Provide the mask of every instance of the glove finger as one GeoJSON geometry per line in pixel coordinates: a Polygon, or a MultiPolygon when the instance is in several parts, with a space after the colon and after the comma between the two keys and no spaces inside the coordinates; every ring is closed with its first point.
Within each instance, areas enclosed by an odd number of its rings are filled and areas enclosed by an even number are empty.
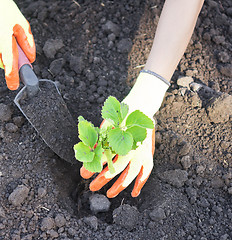
{"type": "Polygon", "coordinates": [[[5,77],[7,85],[7,87],[11,90],[15,90],[19,87],[19,83],[18,64],[18,51],[16,41],[14,37],[15,36],[10,36],[10,38],[4,40],[5,44],[4,49],[3,47],[2,52],[0,55],[1,61],[5,71],[5,77]]]}
{"type": "Polygon", "coordinates": [[[0,68],[4,69],[4,66],[2,60],[2,54],[0,52],[0,68]]]}
{"type": "MultiPolygon", "coordinates": [[[[80,174],[82,178],[87,179],[91,178],[95,173],[96,172],[91,172],[87,170],[83,165],[80,170],[80,174]]],[[[104,161],[103,164],[103,166],[108,162],[104,161]]]]}
{"type": "Polygon", "coordinates": [[[152,155],[154,155],[155,149],[155,127],[152,131],[152,155]]]}
{"type": "Polygon", "coordinates": [[[113,198],[115,197],[129,185],[135,178],[138,174],[141,168],[141,161],[131,161],[127,167],[120,176],[110,189],[107,192],[107,197],[109,198],[113,198]]]}
{"type": "Polygon", "coordinates": [[[27,20],[23,17],[20,22],[20,24],[16,24],[13,29],[13,33],[16,38],[18,43],[27,57],[31,63],[35,61],[36,55],[36,49],[34,40],[33,35],[32,35],[30,26],[27,20]]]}
{"type": "Polygon", "coordinates": [[[137,197],[139,195],[142,188],[148,179],[151,173],[153,166],[153,161],[146,161],[146,165],[145,163],[141,168],[141,169],[136,179],[133,190],[131,194],[132,197],[137,197]]]}
{"type": "Polygon", "coordinates": [[[113,165],[115,169],[115,173],[110,173],[108,166],[90,183],[90,190],[93,191],[98,191],[118,174],[124,170],[128,164],[131,159],[128,155],[124,156],[120,156],[116,155],[113,161],[113,165]]]}
{"type": "MultiPolygon", "coordinates": [[[[137,197],[139,195],[142,188],[146,182],[150,175],[153,168],[153,159],[149,160],[151,161],[144,160],[140,171],[136,179],[132,193],[131,192],[132,197],[137,197]]],[[[152,156],[154,155],[155,147],[155,127],[152,131],[152,156]]]]}
{"type": "Polygon", "coordinates": [[[91,178],[94,174],[94,172],[91,172],[87,170],[83,165],[80,169],[80,174],[82,178],[87,179],[91,178]]]}

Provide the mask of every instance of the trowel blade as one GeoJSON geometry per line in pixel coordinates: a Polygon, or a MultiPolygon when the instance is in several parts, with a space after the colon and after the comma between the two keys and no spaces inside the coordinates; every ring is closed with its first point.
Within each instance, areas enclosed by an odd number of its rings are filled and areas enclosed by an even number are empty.
{"type": "Polygon", "coordinates": [[[40,90],[36,95],[31,98],[27,97],[26,91],[26,87],[22,88],[15,98],[14,101],[20,110],[32,125],[48,146],[60,157],[66,161],[76,165],[78,162],[75,158],[73,147],[78,141],[77,134],[77,125],[73,119],[55,83],[49,80],[42,79],[38,81],[40,90]]]}

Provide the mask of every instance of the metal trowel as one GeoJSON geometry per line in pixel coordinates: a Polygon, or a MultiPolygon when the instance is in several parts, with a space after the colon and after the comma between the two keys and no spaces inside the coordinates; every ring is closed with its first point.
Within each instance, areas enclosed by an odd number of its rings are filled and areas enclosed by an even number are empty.
{"type": "Polygon", "coordinates": [[[18,45],[19,59],[19,73],[20,79],[25,85],[18,93],[15,98],[14,102],[27,119],[50,148],[60,157],[66,161],[73,164],[77,164],[78,162],[75,158],[73,147],[78,141],[77,134],[77,125],[73,119],[59,91],[57,86],[53,81],[45,79],[38,79],[34,72],[30,63],[26,56],[20,47],[18,45]]]}

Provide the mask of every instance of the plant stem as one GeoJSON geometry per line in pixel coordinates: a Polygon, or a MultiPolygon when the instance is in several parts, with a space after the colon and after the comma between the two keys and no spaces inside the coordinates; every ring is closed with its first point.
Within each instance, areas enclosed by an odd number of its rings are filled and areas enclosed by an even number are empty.
{"type": "Polygon", "coordinates": [[[106,149],[105,152],[104,152],[107,159],[108,167],[111,174],[115,173],[115,169],[113,165],[112,158],[112,153],[110,149],[106,149]]]}

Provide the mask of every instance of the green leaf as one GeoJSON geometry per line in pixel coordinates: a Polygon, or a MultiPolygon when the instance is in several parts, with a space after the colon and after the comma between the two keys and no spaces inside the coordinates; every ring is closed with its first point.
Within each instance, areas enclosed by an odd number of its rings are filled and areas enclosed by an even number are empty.
{"type": "Polygon", "coordinates": [[[121,114],[120,110],[121,111],[120,103],[115,97],[111,96],[109,96],[106,100],[102,108],[102,118],[107,119],[108,121],[108,119],[112,120],[115,125],[119,125],[122,121],[121,114]]]}
{"type": "Polygon", "coordinates": [[[91,162],[84,162],[83,165],[87,170],[91,172],[95,172],[96,174],[96,172],[100,173],[101,172],[103,167],[101,162],[94,160],[91,162]]]}
{"type": "Polygon", "coordinates": [[[145,114],[138,110],[136,110],[133,112],[127,117],[126,122],[126,127],[129,128],[134,126],[138,126],[140,127],[153,129],[154,127],[153,121],[147,116],[145,114]]]}
{"type": "Polygon", "coordinates": [[[83,116],[79,116],[78,118],[78,122],[84,121],[88,121],[86,120],[85,120],[83,116]]]}
{"type": "Polygon", "coordinates": [[[120,103],[121,107],[121,114],[122,122],[126,116],[127,115],[129,110],[129,106],[128,105],[124,103],[120,103]]]}
{"type": "Polygon", "coordinates": [[[89,162],[93,161],[95,154],[96,153],[92,152],[90,148],[83,143],[81,142],[77,143],[79,144],[74,145],[75,157],[78,160],[82,162],[89,162]]]}
{"type": "Polygon", "coordinates": [[[122,129],[116,128],[115,129],[111,129],[108,134],[108,140],[109,144],[115,152],[119,155],[125,155],[131,150],[133,142],[133,138],[131,134],[131,133],[120,130],[122,129]]]}
{"type": "Polygon", "coordinates": [[[84,162],[84,164],[83,164],[86,169],[91,172],[101,172],[103,168],[102,160],[103,152],[104,151],[102,147],[99,145],[95,148],[94,153],[95,153],[94,158],[92,162],[84,162]]]}
{"type": "Polygon", "coordinates": [[[103,155],[104,150],[100,144],[98,145],[97,146],[94,150],[95,155],[94,159],[100,161],[100,163],[103,155]]]}
{"type": "Polygon", "coordinates": [[[79,137],[80,139],[83,143],[91,148],[93,148],[96,143],[98,138],[98,134],[95,128],[91,122],[89,122],[82,117],[79,117],[78,120],[79,120],[78,127],[79,137]]]}
{"type": "Polygon", "coordinates": [[[109,150],[105,150],[104,154],[106,155],[108,166],[109,170],[111,174],[115,173],[115,169],[113,165],[112,156],[112,152],[109,150]]]}
{"type": "Polygon", "coordinates": [[[136,150],[138,148],[137,143],[138,142],[133,141],[132,150],[136,150]]]}
{"type": "Polygon", "coordinates": [[[136,142],[140,142],[144,141],[145,137],[146,139],[147,134],[147,130],[144,128],[136,126],[135,126],[133,127],[132,127],[126,130],[126,132],[128,132],[132,135],[135,142],[138,143],[136,142]]]}

